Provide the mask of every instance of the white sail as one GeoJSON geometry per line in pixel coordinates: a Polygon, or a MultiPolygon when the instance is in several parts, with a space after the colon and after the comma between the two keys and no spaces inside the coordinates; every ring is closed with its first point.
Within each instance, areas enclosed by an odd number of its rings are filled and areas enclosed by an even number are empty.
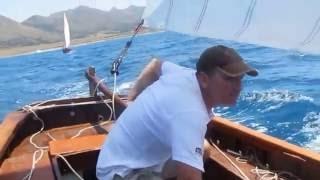
{"type": "Polygon", "coordinates": [[[70,33],[68,21],[66,17],[66,15],[64,12],[64,29],[65,43],[65,48],[69,48],[70,46],[70,33]]]}
{"type": "Polygon", "coordinates": [[[221,39],[232,40],[280,48],[297,50],[316,53],[320,53],[320,12],[319,10],[320,4],[319,0],[259,0],[187,0],[148,0],[146,8],[143,17],[145,20],[145,26],[149,27],[158,28],[184,33],[221,39]]]}

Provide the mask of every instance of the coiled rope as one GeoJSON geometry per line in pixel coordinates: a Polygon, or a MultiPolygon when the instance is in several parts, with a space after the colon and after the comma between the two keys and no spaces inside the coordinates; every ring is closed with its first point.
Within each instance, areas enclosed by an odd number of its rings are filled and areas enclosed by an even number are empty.
{"type": "MultiPolygon", "coordinates": [[[[301,179],[292,173],[287,171],[272,171],[267,169],[267,167],[263,166],[260,162],[255,152],[254,154],[254,158],[255,160],[259,165],[265,169],[261,169],[257,166],[253,169],[252,169],[249,171],[257,176],[258,176],[258,180],[285,180],[292,179],[301,180],[301,179]]],[[[249,180],[248,176],[240,169],[240,167],[235,164],[213,141],[210,141],[210,143],[213,147],[217,149],[219,153],[223,155],[239,172],[244,180],[249,180]]],[[[237,153],[233,151],[229,150],[226,151],[234,156],[239,156],[237,157],[236,157],[236,161],[240,163],[246,163],[248,162],[248,158],[243,156],[242,155],[241,153],[237,153]]]]}

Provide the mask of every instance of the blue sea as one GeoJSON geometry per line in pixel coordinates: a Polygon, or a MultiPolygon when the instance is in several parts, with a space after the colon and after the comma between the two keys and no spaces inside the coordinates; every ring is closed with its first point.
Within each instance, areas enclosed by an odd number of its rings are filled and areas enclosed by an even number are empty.
{"type": "MultiPolygon", "coordinates": [[[[118,77],[118,88],[124,92],[132,83],[151,57],[158,57],[164,60],[171,61],[187,67],[195,67],[195,63],[201,52],[208,47],[219,44],[223,44],[235,48],[249,64],[258,69],[260,73],[258,77],[244,77],[243,90],[235,107],[220,107],[215,109],[215,113],[259,131],[307,148],[320,152],[320,55],[305,54],[292,50],[284,50],[214,39],[194,37],[171,32],[162,32],[137,37],[120,67],[120,73],[118,77]]],[[[128,39],[123,38],[74,47],[70,54],[63,54],[60,49],[43,52],[39,51],[25,55],[4,58],[0,58],[0,118],[3,119],[7,113],[35,101],[84,96],[88,96],[88,83],[84,75],[85,69],[89,66],[95,66],[98,76],[103,77],[112,89],[113,78],[110,73],[111,63],[119,54],[128,39]]]]}

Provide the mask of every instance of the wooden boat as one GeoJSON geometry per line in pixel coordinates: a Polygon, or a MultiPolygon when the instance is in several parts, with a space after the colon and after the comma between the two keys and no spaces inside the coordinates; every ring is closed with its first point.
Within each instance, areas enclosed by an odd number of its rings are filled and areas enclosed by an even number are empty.
{"type": "MultiPolygon", "coordinates": [[[[29,179],[76,179],[75,171],[84,179],[95,179],[95,167],[100,148],[106,138],[114,123],[111,119],[111,101],[106,97],[94,96],[90,97],[47,101],[34,103],[7,115],[0,126],[0,180],[29,179]],[[42,129],[43,124],[43,131],[36,133],[42,129]]],[[[289,179],[320,180],[320,154],[316,153],[281,140],[261,133],[220,117],[215,117],[208,125],[208,129],[206,137],[211,144],[209,159],[205,163],[205,172],[202,179],[266,179],[271,177],[289,179]],[[271,171],[266,172],[260,171],[256,173],[256,167],[271,171]]],[[[125,104],[115,101],[115,108],[118,116],[126,108],[125,104]]],[[[103,91],[105,87],[99,89],[103,91]]]]}

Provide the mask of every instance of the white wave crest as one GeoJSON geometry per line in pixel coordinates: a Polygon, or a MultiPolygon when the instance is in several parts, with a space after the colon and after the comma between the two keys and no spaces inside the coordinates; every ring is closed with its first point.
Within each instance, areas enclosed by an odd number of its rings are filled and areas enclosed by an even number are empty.
{"type": "Polygon", "coordinates": [[[123,95],[127,95],[129,91],[133,86],[135,81],[128,81],[130,82],[126,82],[121,84],[116,88],[116,92],[119,94],[123,95]]]}
{"type": "Polygon", "coordinates": [[[284,102],[280,103],[276,105],[271,105],[268,107],[264,109],[260,109],[259,112],[266,113],[266,112],[270,112],[270,111],[278,109],[282,107],[284,103],[282,103],[284,102]]]}
{"type": "Polygon", "coordinates": [[[260,125],[262,124],[254,123],[253,122],[248,125],[257,131],[262,133],[266,133],[268,130],[268,128],[267,127],[260,125]]]}
{"type": "Polygon", "coordinates": [[[302,128],[301,132],[305,134],[312,139],[307,143],[304,145],[308,148],[315,151],[320,152],[320,112],[310,112],[303,118],[303,122],[306,122],[305,126],[302,128]]]}
{"type": "Polygon", "coordinates": [[[60,99],[79,97],[85,97],[89,96],[89,93],[87,81],[79,81],[81,82],[76,82],[64,84],[62,84],[50,89],[44,89],[44,93],[50,93],[57,98],[62,98],[60,99]]]}
{"type": "Polygon", "coordinates": [[[310,112],[303,118],[303,122],[307,122],[303,128],[303,132],[317,132],[320,136],[320,112],[310,112]]]}
{"type": "Polygon", "coordinates": [[[241,97],[242,99],[243,100],[261,102],[271,102],[275,103],[290,102],[307,101],[312,102],[314,101],[313,98],[306,96],[293,92],[291,92],[287,90],[283,90],[271,89],[272,90],[262,91],[253,91],[253,92],[248,94],[241,97]]]}
{"type": "Polygon", "coordinates": [[[317,136],[316,138],[311,141],[307,144],[306,143],[306,147],[312,150],[320,153],[320,136],[317,136]]]}
{"type": "Polygon", "coordinates": [[[307,101],[308,102],[313,102],[314,100],[313,98],[299,94],[300,93],[290,92],[289,90],[285,90],[269,89],[271,90],[261,91],[255,91],[243,95],[239,98],[243,101],[249,101],[251,105],[257,106],[256,108],[258,112],[264,113],[276,110],[280,108],[288,103],[295,102],[307,101]]]}

